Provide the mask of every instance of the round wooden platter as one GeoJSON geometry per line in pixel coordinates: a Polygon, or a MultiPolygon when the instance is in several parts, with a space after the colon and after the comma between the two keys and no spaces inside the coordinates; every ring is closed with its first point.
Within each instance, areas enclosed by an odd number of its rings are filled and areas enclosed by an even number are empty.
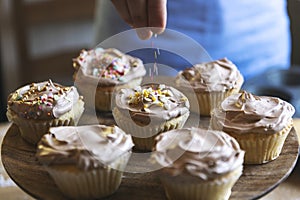
{"type": "MultiPolygon", "coordinates": [[[[66,199],[56,186],[43,167],[40,165],[35,157],[35,147],[25,142],[20,136],[18,128],[13,124],[8,130],[3,140],[1,153],[3,165],[11,178],[26,192],[36,198],[41,199],[66,199]]],[[[266,164],[258,165],[244,165],[243,174],[232,189],[232,193],[230,199],[235,199],[239,200],[246,199],[257,199],[271,191],[286,178],[287,178],[295,166],[298,155],[299,146],[296,132],[293,128],[287,138],[280,156],[275,160],[266,164]]],[[[148,170],[147,162],[134,160],[133,162],[129,161],[129,166],[136,168],[137,171],[146,173],[140,173],[124,172],[124,176],[121,185],[117,191],[106,199],[114,199],[118,200],[125,199],[139,199],[159,200],[166,199],[163,188],[160,182],[156,171],[148,170]]],[[[97,113],[100,124],[101,123],[113,124],[114,122],[109,113],[97,113]]],[[[199,126],[207,127],[208,120],[203,117],[199,126]]],[[[82,118],[81,123],[87,122],[90,117],[87,116],[82,118]]],[[[186,123],[192,125],[194,122],[190,120],[186,123]]]]}

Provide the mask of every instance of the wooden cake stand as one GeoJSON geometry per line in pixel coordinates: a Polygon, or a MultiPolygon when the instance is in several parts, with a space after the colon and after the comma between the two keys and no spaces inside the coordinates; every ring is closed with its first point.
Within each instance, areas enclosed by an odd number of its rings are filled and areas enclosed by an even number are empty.
{"type": "MultiPolygon", "coordinates": [[[[2,161],[4,166],[12,180],[14,180],[19,187],[32,196],[39,199],[66,199],[58,189],[53,181],[41,165],[40,165],[35,157],[35,147],[25,142],[20,136],[18,128],[13,124],[8,130],[3,140],[2,149],[2,161]]],[[[287,138],[281,153],[277,159],[266,164],[258,165],[244,165],[243,174],[234,186],[232,192],[230,199],[234,200],[251,199],[257,199],[268,193],[289,176],[295,165],[298,155],[299,146],[296,132],[293,128],[287,138]]],[[[166,199],[163,188],[155,171],[149,170],[146,162],[133,161],[129,160],[129,167],[134,167],[137,173],[129,172],[125,172],[119,189],[107,199],[125,200],[130,199],[139,199],[159,200],[166,199]]],[[[110,113],[98,113],[98,119],[101,124],[115,124],[110,113]]],[[[89,116],[85,115],[81,120],[81,124],[86,124],[89,120],[89,116]]],[[[207,126],[208,120],[203,118],[198,126],[207,126]]],[[[187,126],[193,125],[194,121],[189,119],[187,126]]]]}

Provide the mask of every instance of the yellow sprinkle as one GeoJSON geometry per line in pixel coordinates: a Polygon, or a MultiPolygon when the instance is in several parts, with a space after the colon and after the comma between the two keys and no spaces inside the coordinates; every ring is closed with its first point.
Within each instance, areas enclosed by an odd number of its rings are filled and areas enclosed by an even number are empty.
{"type": "Polygon", "coordinates": [[[156,101],[156,97],[154,96],[152,96],[152,101],[156,101]]]}
{"type": "Polygon", "coordinates": [[[146,97],[148,97],[149,96],[149,92],[145,90],[143,92],[143,96],[146,97]]]}
{"type": "Polygon", "coordinates": [[[164,103],[160,102],[159,103],[158,102],[159,106],[163,107],[164,105],[164,103]]]}
{"type": "Polygon", "coordinates": [[[181,99],[182,101],[186,101],[189,100],[185,97],[182,97],[181,99]]]}

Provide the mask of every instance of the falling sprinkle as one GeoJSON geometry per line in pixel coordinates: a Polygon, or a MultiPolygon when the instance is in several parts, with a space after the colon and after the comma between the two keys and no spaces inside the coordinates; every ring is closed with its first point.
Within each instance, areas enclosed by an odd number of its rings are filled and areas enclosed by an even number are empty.
{"type": "Polygon", "coordinates": [[[157,63],[155,61],[153,68],[153,74],[154,72],[157,77],[158,75],[158,70],[157,63]]]}
{"type": "Polygon", "coordinates": [[[160,55],[160,51],[158,47],[157,50],[157,54],[160,55]]]}
{"type": "MultiPolygon", "coordinates": [[[[158,73],[158,69],[157,64],[158,55],[160,55],[159,48],[155,48],[154,46],[155,46],[153,41],[151,41],[151,47],[155,49],[154,52],[154,62],[153,69],[150,68],[149,71],[149,75],[151,78],[152,81],[154,77],[155,74],[157,77],[158,73]]],[[[154,38],[157,38],[157,34],[154,34],[154,38]]]]}
{"type": "Polygon", "coordinates": [[[152,72],[150,67],[149,69],[149,75],[151,78],[152,81],[153,79],[153,77],[152,72]]]}

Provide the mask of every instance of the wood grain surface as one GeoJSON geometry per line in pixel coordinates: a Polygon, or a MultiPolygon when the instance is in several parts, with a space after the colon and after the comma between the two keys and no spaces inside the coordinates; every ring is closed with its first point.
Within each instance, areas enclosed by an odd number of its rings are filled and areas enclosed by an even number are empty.
{"type": "MultiPolygon", "coordinates": [[[[23,140],[20,136],[18,128],[13,124],[7,132],[3,140],[2,149],[1,153],[3,164],[9,175],[24,191],[36,198],[41,199],[66,199],[58,189],[55,184],[41,165],[40,166],[35,157],[35,148],[23,140]]],[[[287,178],[295,166],[298,155],[299,143],[294,127],[288,136],[283,148],[281,155],[275,160],[266,164],[260,165],[244,165],[243,174],[233,188],[230,199],[235,199],[239,200],[246,199],[256,199],[266,194],[271,191],[280,183],[287,178]]],[[[107,199],[125,200],[126,199],[166,199],[163,189],[156,171],[152,171],[146,161],[147,154],[138,159],[131,159],[128,165],[130,169],[124,175],[119,189],[107,199]]],[[[97,113],[98,121],[110,124],[114,123],[112,116],[107,113],[97,113]]],[[[199,126],[207,127],[208,121],[206,118],[202,118],[199,126]]],[[[81,124],[85,124],[90,121],[88,114],[81,119],[81,124]]],[[[191,119],[187,123],[187,125],[196,123],[191,119]]],[[[134,154],[139,156],[139,151],[134,154]]]]}

